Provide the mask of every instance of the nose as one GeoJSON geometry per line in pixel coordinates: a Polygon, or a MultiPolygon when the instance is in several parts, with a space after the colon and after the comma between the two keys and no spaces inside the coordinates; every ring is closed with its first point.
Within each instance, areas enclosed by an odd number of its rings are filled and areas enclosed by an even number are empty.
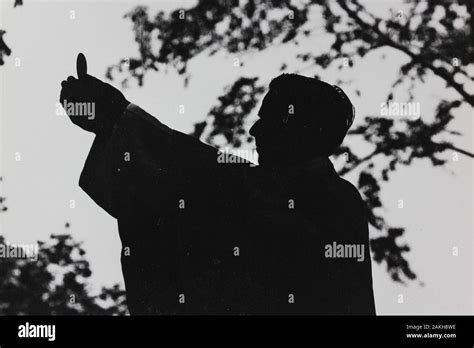
{"type": "Polygon", "coordinates": [[[258,136],[259,132],[261,128],[261,120],[257,120],[250,129],[248,133],[254,137],[258,136]]]}

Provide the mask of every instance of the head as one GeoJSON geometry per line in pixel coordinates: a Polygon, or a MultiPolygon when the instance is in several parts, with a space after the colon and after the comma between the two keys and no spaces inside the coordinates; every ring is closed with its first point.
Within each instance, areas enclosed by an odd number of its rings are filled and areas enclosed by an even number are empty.
{"type": "Polygon", "coordinates": [[[282,74],[271,81],[268,92],[263,99],[259,114],[259,119],[250,130],[250,134],[255,137],[260,166],[286,166],[313,159],[317,157],[329,157],[341,143],[354,119],[354,108],[348,97],[339,87],[330,85],[317,79],[294,74],[282,74]]]}

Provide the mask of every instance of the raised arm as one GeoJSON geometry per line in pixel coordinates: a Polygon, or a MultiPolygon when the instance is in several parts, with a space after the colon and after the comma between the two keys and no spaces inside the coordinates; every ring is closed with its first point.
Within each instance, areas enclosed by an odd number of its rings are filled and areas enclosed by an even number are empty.
{"type": "Polygon", "coordinates": [[[176,199],[192,186],[196,185],[212,171],[216,164],[217,150],[189,136],[169,128],[137,106],[130,103],[120,91],[109,84],[105,83],[94,77],[78,71],[79,79],[69,76],[61,85],[60,101],[72,122],[83,129],[97,134],[80,178],[80,185],[93,200],[115,218],[129,211],[131,207],[159,209],[161,213],[177,206],[176,199]]]}

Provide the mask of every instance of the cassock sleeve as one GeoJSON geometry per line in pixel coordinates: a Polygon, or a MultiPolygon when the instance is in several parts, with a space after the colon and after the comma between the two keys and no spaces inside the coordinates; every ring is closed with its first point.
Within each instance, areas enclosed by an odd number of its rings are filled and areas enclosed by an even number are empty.
{"type": "Polygon", "coordinates": [[[191,184],[195,185],[215,168],[217,150],[189,136],[169,128],[134,104],[130,104],[120,117],[109,134],[97,134],[80,177],[79,185],[97,204],[117,219],[125,214],[129,213],[132,207],[135,211],[139,208],[163,214],[177,206],[176,200],[191,184]]]}
{"type": "Polygon", "coordinates": [[[240,225],[243,196],[242,189],[246,165],[238,166],[234,164],[226,165],[218,162],[218,150],[190,136],[171,129],[135,105],[130,104],[119,118],[109,134],[97,134],[80,177],[80,187],[101,207],[118,220],[120,237],[123,245],[131,248],[131,254],[125,257],[122,252],[122,265],[127,292],[127,301],[132,314],[176,313],[181,310],[187,313],[224,313],[221,307],[234,299],[235,286],[217,287],[210,288],[201,284],[215,284],[222,278],[236,278],[229,274],[244,273],[235,269],[244,267],[241,257],[234,257],[233,252],[236,245],[246,250],[240,225]],[[188,301],[185,307],[179,305],[176,300],[178,290],[186,292],[188,301]]]}

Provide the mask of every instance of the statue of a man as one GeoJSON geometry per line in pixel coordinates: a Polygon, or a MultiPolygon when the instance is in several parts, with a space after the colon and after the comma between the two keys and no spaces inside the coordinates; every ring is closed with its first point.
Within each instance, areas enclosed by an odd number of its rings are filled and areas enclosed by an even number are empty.
{"type": "Polygon", "coordinates": [[[367,223],[364,204],[356,188],[338,176],[328,158],[341,143],[353,120],[354,112],[351,102],[341,89],[316,79],[290,74],[281,75],[273,80],[260,108],[259,118],[249,132],[255,137],[260,165],[256,167],[241,159],[227,163],[218,160],[220,151],[189,136],[169,128],[137,106],[129,102],[120,91],[82,71],[78,79],[71,76],[62,83],[60,102],[94,103],[95,116],[69,115],[73,123],[96,136],[78,183],[92,199],[117,220],[122,244],[122,265],[130,314],[291,314],[368,315],[375,314],[367,223]],[[327,247],[342,244],[342,253],[327,253],[327,247]]]}

